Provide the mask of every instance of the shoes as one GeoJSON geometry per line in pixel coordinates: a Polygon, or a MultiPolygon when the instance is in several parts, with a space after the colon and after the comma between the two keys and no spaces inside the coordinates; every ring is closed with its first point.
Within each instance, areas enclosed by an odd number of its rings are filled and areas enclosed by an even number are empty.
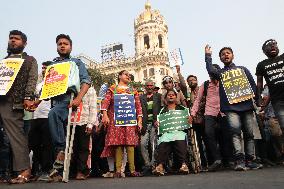
{"type": "Polygon", "coordinates": [[[86,180],[87,176],[81,172],[78,172],[76,176],[76,180],[86,180]]]}
{"type": "Polygon", "coordinates": [[[244,161],[237,161],[235,166],[234,169],[236,171],[246,171],[247,169],[246,165],[245,165],[244,161]]]}
{"type": "Polygon", "coordinates": [[[135,172],[130,173],[130,177],[142,177],[142,174],[139,172],[133,171],[135,172]]]}
{"type": "Polygon", "coordinates": [[[38,177],[37,181],[48,181],[49,179],[49,174],[47,173],[43,173],[38,177]]]}
{"type": "Polygon", "coordinates": [[[159,176],[163,176],[165,173],[165,171],[162,165],[158,165],[153,171],[152,173],[155,175],[159,176]]]}
{"type": "Polygon", "coordinates": [[[208,168],[205,166],[201,166],[200,171],[201,172],[208,172],[208,168]]]}
{"type": "Polygon", "coordinates": [[[15,178],[10,180],[10,184],[24,184],[29,182],[31,180],[29,180],[31,175],[31,171],[32,170],[28,169],[24,171],[23,171],[15,178]]]}
{"type": "Polygon", "coordinates": [[[184,162],[179,170],[179,173],[185,174],[189,174],[189,168],[188,167],[184,162]]]}
{"type": "Polygon", "coordinates": [[[253,170],[260,169],[264,166],[263,165],[255,162],[253,161],[247,161],[246,163],[246,167],[253,170]]]}
{"type": "Polygon", "coordinates": [[[213,164],[208,167],[208,171],[210,172],[214,172],[221,168],[222,164],[221,160],[216,160],[213,164]]]}
{"type": "Polygon", "coordinates": [[[145,166],[144,168],[143,166],[143,171],[142,172],[143,176],[150,176],[152,171],[152,166],[145,166]]]}
{"type": "Polygon", "coordinates": [[[54,169],[49,175],[48,181],[46,182],[61,182],[63,178],[60,174],[58,170],[54,169]]]}
{"type": "Polygon", "coordinates": [[[114,172],[108,172],[104,174],[101,175],[105,178],[114,178],[114,172]]]}

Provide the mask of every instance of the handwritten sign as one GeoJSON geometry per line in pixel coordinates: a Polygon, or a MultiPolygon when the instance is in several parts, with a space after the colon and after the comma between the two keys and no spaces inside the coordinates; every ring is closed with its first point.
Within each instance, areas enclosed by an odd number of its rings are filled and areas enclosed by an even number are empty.
{"type": "Polygon", "coordinates": [[[18,58],[8,58],[0,61],[0,95],[6,95],[12,86],[19,71],[22,66],[24,59],[18,58]]]}
{"type": "Polygon", "coordinates": [[[187,129],[191,127],[191,124],[188,123],[189,110],[187,108],[183,110],[169,110],[168,112],[161,114],[158,115],[159,129],[159,134],[162,134],[168,132],[174,131],[187,129]]]}
{"type": "Polygon", "coordinates": [[[115,94],[114,97],[114,116],[115,126],[137,126],[137,119],[135,106],[135,102],[134,95],[130,94],[115,94]]]}
{"type": "Polygon", "coordinates": [[[228,100],[230,104],[233,104],[248,100],[254,97],[254,94],[247,77],[243,69],[237,68],[239,69],[235,69],[229,70],[223,73],[222,72],[221,79],[226,95],[228,100]]]}
{"type": "Polygon", "coordinates": [[[69,74],[70,74],[71,64],[70,62],[63,62],[65,63],[60,63],[48,66],[46,70],[45,76],[44,79],[44,83],[41,94],[40,99],[41,100],[47,99],[53,97],[66,93],[66,92],[68,88],[69,74]]]}

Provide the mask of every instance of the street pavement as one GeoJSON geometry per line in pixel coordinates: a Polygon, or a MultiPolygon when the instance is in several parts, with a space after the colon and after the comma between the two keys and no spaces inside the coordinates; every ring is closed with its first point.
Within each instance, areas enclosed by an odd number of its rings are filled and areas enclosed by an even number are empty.
{"type": "Polygon", "coordinates": [[[224,171],[212,173],[205,173],[185,175],[173,175],[158,177],[153,176],[149,177],[111,179],[103,178],[91,178],[85,181],[78,181],[72,180],[67,183],[45,183],[35,182],[22,185],[12,185],[0,184],[0,189],[54,189],[106,189],[279,189],[284,189],[284,166],[280,167],[266,168],[259,170],[251,170],[243,172],[229,171],[224,171]]]}

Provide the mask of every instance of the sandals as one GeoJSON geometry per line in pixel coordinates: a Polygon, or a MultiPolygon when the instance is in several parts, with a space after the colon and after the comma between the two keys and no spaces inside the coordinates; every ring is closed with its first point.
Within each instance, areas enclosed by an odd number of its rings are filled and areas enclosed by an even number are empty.
{"type": "Polygon", "coordinates": [[[162,168],[164,167],[159,165],[151,172],[155,175],[160,176],[164,176],[165,172],[164,168],[162,168]]]}
{"type": "Polygon", "coordinates": [[[130,173],[130,177],[142,177],[142,174],[139,172],[133,171],[135,172],[130,173]]]}
{"type": "Polygon", "coordinates": [[[20,174],[20,175],[17,176],[19,177],[10,180],[10,184],[24,184],[29,182],[29,178],[25,176],[20,174]]]}

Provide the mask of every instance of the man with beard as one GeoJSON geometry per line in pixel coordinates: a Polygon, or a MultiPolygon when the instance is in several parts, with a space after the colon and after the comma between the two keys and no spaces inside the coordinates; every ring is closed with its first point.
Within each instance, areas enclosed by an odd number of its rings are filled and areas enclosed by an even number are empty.
{"type": "MultiPolygon", "coordinates": [[[[219,55],[220,59],[224,64],[224,68],[220,69],[217,68],[212,65],[212,53],[210,45],[206,45],[205,50],[205,56],[206,68],[209,74],[220,81],[223,80],[221,85],[221,81],[219,86],[220,104],[220,108],[221,112],[225,113],[227,118],[228,124],[232,133],[233,147],[234,147],[235,169],[237,171],[244,171],[248,169],[258,169],[263,166],[254,162],[255,157],[254,150],[255,152],[254,139],[253,128],[257,124],[255,115],[254,110],[253,101],[251,98],[247,98],[240,101],[230,102],[227,95],[225,91],[224,82],[225,78],[234,77],[232,73],[236,73],[232,71],[241,70],[245,75],[245,79],[248,84],[251,88],[253,93],[255,93],[256,85],[252,76],[248,69],[242,66],[236,66],[233,62],[234,57],[233,50],[229,47],[224,47],[219,51],[219,55]],[[242,138],[241,133],[243,132],[244,145],[244,151],[242,148],[242,138]],[[244,155],[243,150],[245,153],[244,155]]],[[[235,89],[234,90],[238,93],[242,92],[240,84],[238,85],[234,85],[235,89]]]]}
{"type": "Polygon", "coordinates": [[[64,154],[66,144],[65,139],[64,126],[67,120],[68,116],[68,107],[77,108],[80,104],[84,96],[87,92],[90,86],[91,82],[86,68],[84,64],[80,59],[72,58],[70,54],[72,50],[72,41],[69,35],[61,34],[56,37],[57,51],[60,56],[54,59],[52,65],[63,62],[70,62],[71,64],[70,76],[74,76],[69,78],[69,84],[67,92],[64,94],[51,98],[52,103],[52,107],[48,115],[49,127],[53,143],[57,156],[54,164],[52,173],[50,175],[50,181],[62,181],[63,166],[65,157],[65,152],[64,154]],[[71,96],[72,92],[76,96],[71,102],[71,96]],[[70,83],[74,83],[71,86],[70,83]]]}
{"type": "Polygon", "coordinates": [[[4,59],[11,58],[20,58],[25,59],[16,77],[12,86],[8,92],[5,96],[0,96],[0,115],[2,119],[3,123],[3,127],[6,132],[11,145],[12,150],[13,162],[13,170],[19,173],[18,177],[10,181],[12,184],[25,183],[28,181],[31,173],[29,156],[28,143],[27,138],[24,133],[24,124],[23,119],[24,113],[24,109],[30,110],[33,105],[33,101],[32,100],[36,86],[38,74],[38,68],[37,63],[34,57],[28,55],[23,51],[27,43],[27,38],[25,34],[18,30],[14,30],[9,33],[8,47],[7,51],[9,55],[4,59]]]}
{"type": "Polygon", "coordinates": [[[142,108],[143,116],[142,121],[143,119],[143,127],[141,131],[141,151],[145,166],[143,171],[144,175],[148,173],[152,166],[154,161],[154,157],[152,155],[152,158],[150,162],[149,149],[149,140],[152,150],[152,154],[154,154],[154,148],[152,148],[156,145],[157,135],[157,130],[155,125],[154,125],[157,120],[157,116],[159,113],[161,109],[161,94],[157,93],[154,93],[154,90],[155,84],[153,81],[149,80],[150,81],[146,81],[145,86],[146,92],[147,93],[140,96],[140,100],[142,108]]]}
{"type": "MultiPolygon", "coordinates": [[[[263,89],[263,77],[264,77],[268,86],[269,91],[270,95],[270,99],[274,110],[279,122],[282,129],[284,129],[284,73],[283,75],[284,69],[284,54],[278,56],[279,52],[276,40],[270,39],[263,44],[262,48],[263,52],[268,58],[258,63],[256,70],[257,80],[257,91],[258,99],[261,100],[261,93],[263,89]]],[[[260,105],[259,101],[258,105],[260,105]]]]}
{"type": "MultiPolygon", "coordinates": [[[[203,143],[205,144],[205,131],[204,120],[196,119],[194,119],[192,123],[194,131],[196,132],[196,137],[198,145],[200,155],[201,163],[201,171],[207,171],[207,160],[203,143]]],[[[188,99],[187,103],[189,104],[190,109],[194,108],[193,107],[194,102],[198,95],[198,92],[199,90],[197,77],[194,75],[190,75],[187,77],[188,87],[189,85],[188,99]]],[[[194,117],[197,118],[197,116],[194,117]]]]}

